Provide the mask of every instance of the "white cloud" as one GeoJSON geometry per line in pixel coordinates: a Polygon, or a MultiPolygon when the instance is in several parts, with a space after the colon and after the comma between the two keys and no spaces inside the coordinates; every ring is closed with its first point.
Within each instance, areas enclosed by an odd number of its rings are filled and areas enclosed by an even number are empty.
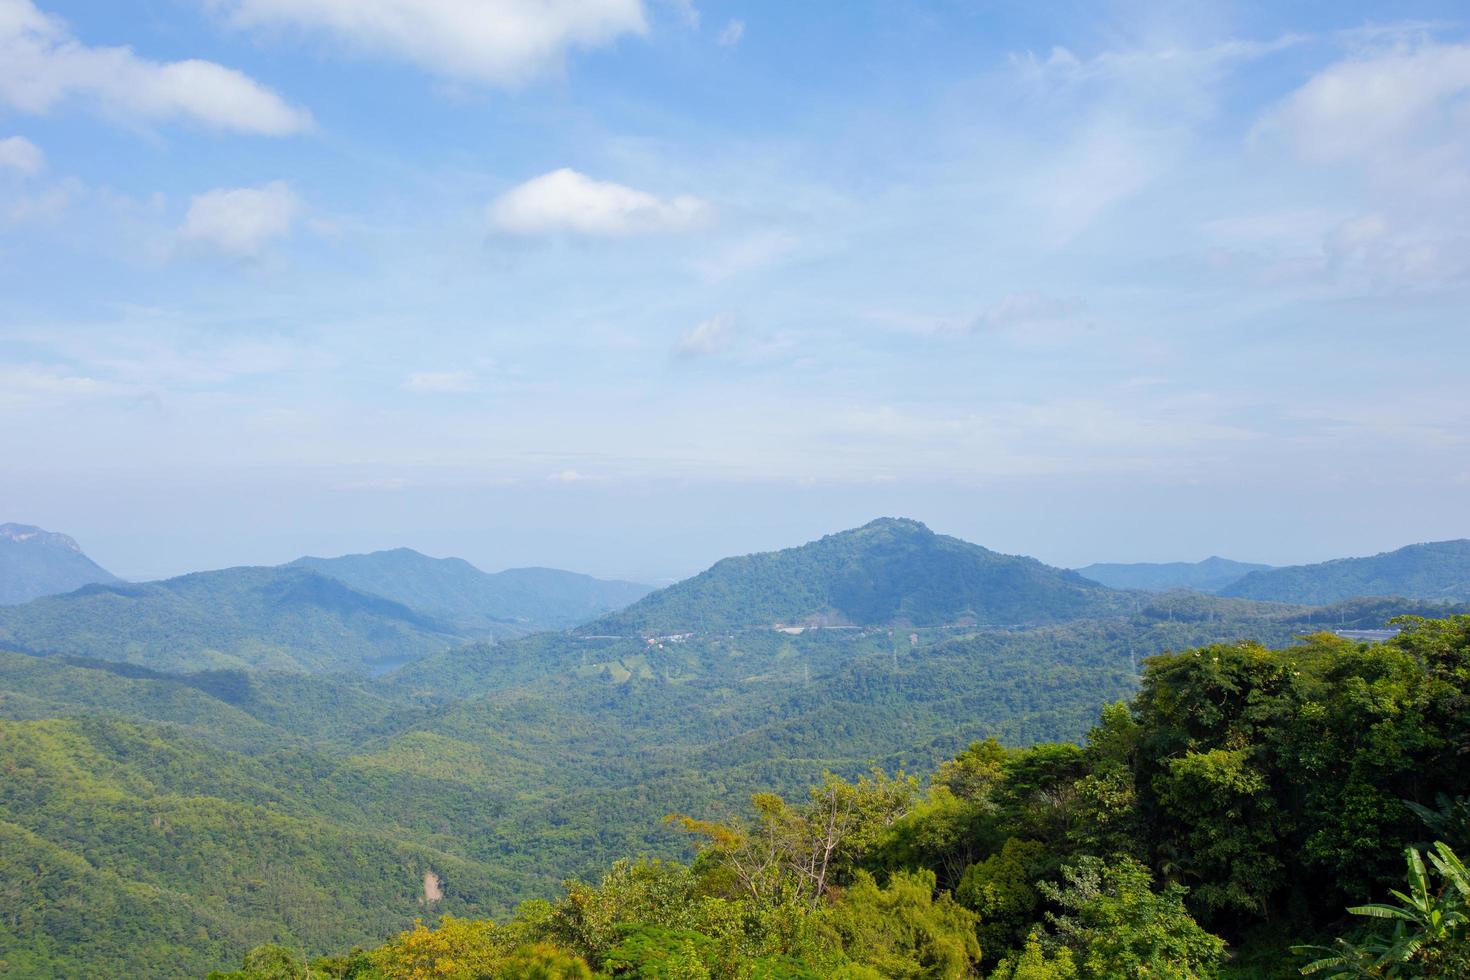
{"type": "Polygon", "coordinates": [[[1304,157],[1315,161],[1331,161],[1358,156],[1377,156],[1397,141],[1435,122],[1451,123],[1444,114],[1470,94],[1470,45],[1422,44],[1396,47],[1390,51],[1344,59],[1319,72],[1266,115],[1257,127],[1256,135],[1280,134],[1304,157]]]}
{"type": "Polygon", "coordinates": [[[722,46],[732,47],[738,44],[742,40],[745,29],[745,23],[739,19],[731,19],[721,31],[717,38],[717,43],[722,46]]]}
{"type": "Polygon", "coordinates": [[[311,116],[241,72],[211,62],[194,59],[160,63],[140,57],[127,47],[89,47],[76,40],[62,20],[40,12],[30,0],[0,0],[0,102],[26,113],[43,114],[70,97],[92,101],[102,112],[130,120],[157,121],[185,118],[222,129],[279,136],[303,130],[311,126],[311,116]]]}
{"type": "Polygon", "coordinates": [[[44,169],[45,159],[41,150],[24,137],[15,136],[0,140],[0,168],[8,168],[16,170],[26,175],[33,175],[44,169]]]}
{"type": "Polygon", "coordinates": [[[327,33],[362,51],[387,54],[415,64],[437,75],[479,82],[514,85],[557,68],[570,48],[591,48],[606,44],[624,34],[642,34],[647,27],[641,0],[205,0],[228,11],[233,24],[243,27],[283,25],[327,33]]]}
{"type": "Polygon", "coordinates": [[[726,311],[703,321],[681,333],[673,348],[675,355],[684,358],[713,355],[728,350],[738,331],[734,315],[726,311]]]}
{"type": "Polygon", "coordinates": [[[409,375],[403,383],[404,390],[425,393],[459,393],[478,391],[478,382],[474,374],[468,371],[448,371],[446,372],[416,372],[409,375]]]}
{"type": "Polygon", "coordinates": [[[501,195],[490,207],[490,220],[500,231],[523,235],[538,235],[564,232],[597,236],[613,236],[682,230],[699,225],[709,217],[713,209],[701,199],[687,194],[666,199],[616,183],[595,180],[565,167],[530,180],[501,195]]]}
{"type": "Polygon", "coordinates": [[[181,239],[209,247],[228,254],[247,258],[258,255],[269,241],[289,234],[299,210],[299,201],[285,181],[275,181],[260,187],[211,190],[193,197],[179,234],[181,239]]]}

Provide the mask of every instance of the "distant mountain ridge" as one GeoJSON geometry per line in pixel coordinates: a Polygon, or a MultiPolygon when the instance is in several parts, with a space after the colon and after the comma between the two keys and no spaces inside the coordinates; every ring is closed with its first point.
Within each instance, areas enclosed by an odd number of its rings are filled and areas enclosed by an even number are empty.
{"type": "Polygon", "coordinates": [[[629,582],[601,580],[587,575],[547,568],[519,568],[488,574],[460,558],[433,558],[407,548],[329,558],[303,557],[287,566],[308,568],[361,590],[386,597],[468,629],[498,635],[567,628],[621,608],[647,595],[653,588],[629,582]]]}
{"type": "Polygon", "coordinates": [[[1359,596],[1390,596],[1439,601],[1470,601],[1470,538],[1411,545],[1373,556],[1338,559],[1316,564],[1285,567],[1251,573],[1222,590],[1220,595],[1261,600],[1319,605],[1359,596]]]}
{"type": "Polygon", "coordinates": [[[701,574],[652,594],[624,610],[581,627],[582,634],[666,633],[777,625],[856,625],[903,624],[927,626],[969,622],[996,624],[1045,623],[1113,613],[1129,602],[1122,594],[1066,570],[1048,566],[1032,558],[1003,555],[950,536],[938,535],[916,520],[883,517],[859,528],[832,534],[799,547],[724,559],[701,574]]]}
{"type": "Polygon", "coordinates": [[[64,593],[91,583],[121,581],[88,557],[71,536],[29,525],[6,523],[0,525],[0,605],[23,603],[42,596],[64,593]]]}
{"type": "Polygon", "coordinates": [[[57,653],[140,664],[158,670],[273,669],[315,672],[380,670],[443,649],[464,639],[448,626],[388,598],[359,591],[339,581],[304,568],[241,567],[186,575],[158,582],[92,584],[67,594],[40,598],[20,606],[0,607],[0,645],[38,654],[57,653]]]}
{"type": "Polygon", "coordinates": [[[1075,570],[1084,577],[1113,588],[1149,591],[1164,591],[1181,588],[1204,592],[1218,592],[1251,572],[1271,570],[1270,565],[1243,562],[1212,556],[1199,562],[1137,563],[1095,563],[1075,570]]]}

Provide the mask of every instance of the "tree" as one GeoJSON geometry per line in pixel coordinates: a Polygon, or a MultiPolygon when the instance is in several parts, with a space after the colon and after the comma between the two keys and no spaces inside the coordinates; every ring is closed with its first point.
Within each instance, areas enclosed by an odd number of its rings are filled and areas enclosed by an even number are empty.
{"type": "Polygon", "coordinates": [[[1167,884],[1161,893],[1151,890],[1152,877],[1144,865],[1125,857],[1109,865],[1090,855],[1063,869],[1064,886],[1041,883],[1042,892],[1065,911],[1050,916],[1057,944],[1071,949],[1080,977],[1099,980],[1117,977],[1211,978],[1217,976],[1224,952],[1224,941],[1201,928],[1187,912],[1183,901],[1186,890],[1177,884],[1167,884]]]}
{"type": "Polygon", "coordinates": [[[886,887],[880,887],[869,873],[860,870],[832,908],[826,921],[850,959],[876,969],[884,978],[957,978],[970,976],[982,953],[974,932],[978,916],[957,904],[947,893],[934,894],[935,875],[929,871],[894,872],[886,887]]]}
{"type": "Polygon", "coordinates": [[[812,789],[808,803],[798,807],[771,793],[758,794],[751,799],[757,814],[756,824],[751,828],[697,820],[676,814],[666,818],[686,831],[706,837],[706,850],[732,871],[742,890],[757,901],[775,901],[783,891],[790,890],[814,909],[822,901],[830,885],[846,880],[866,853],[882,844],[890,827],[910,810],[918,793],[918,781],[900,774],[891,778],[879,769],[853,784],[827,772],[821,785],[812,789]]]}
{"type": "Polygon", "coordinates": [[[378,969],[392,980],[482,980],[495,975],[507,951],[497,937],[495,924],[487,920],[465,920],[446,915],[436,929],[430,929],[420,922],[374,952],[373,960],[378,969]]]}
{"type": "Polygon", "coordinates": [[[1026,934],[1034,920],[1042,896],[1035,884],[1047,861],[1046,849],[1040,842],[1009,838],[999,852],[967,868],[954,894],[956,900],[979,915],[978,937],[988,959],[993,961],[1016,945],[1026,934]]]}
{"type": "Polygon", "coordinates": [[[328,975],[315,970],[299,958],[295,951],[281,945],[269,944],[252,949],[244,955],[242,970],[226,972],[212,972],[207,980],[323,980],[328,975]]]}
{"type": "Polygon", "coordinates": [[[1470,871],[1449,846],[1438,841],[1428,859],[1440,878],[1438,886],[1426,869],[1422,854],[1415,848],[1406,849],[1408,891],[1391,890],[1397,904],[1379,903],[1348,908],[1352,914],[1394,922],[1390,935],[1375,933],[1356,943],[1340,938],[1333,947],[1300,946],[1293,949],[1300,954],[1319,956],[1300,970],[1304,974],[1320,974],[1326,977],[1375,977],[1405,975],[1432,977],[1463,977],[1470,974],[1470,871]]]}
{"type": "Polygon", "coordinates": [[[518,951],[507,959],[498,969],[495,980],[592,980],[592,973],[585,960],[550,943],[538,943],[518,951]]]}

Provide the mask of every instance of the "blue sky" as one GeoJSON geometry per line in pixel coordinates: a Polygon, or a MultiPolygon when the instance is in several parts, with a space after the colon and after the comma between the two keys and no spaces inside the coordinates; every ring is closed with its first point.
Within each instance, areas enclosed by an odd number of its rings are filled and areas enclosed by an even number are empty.
{"type": "Polygon", "coordinates": [[[716,2],[712,0],[0,0],[0,517],[65,530],[117,573],[138,577],[403,544],[496,568],[540,563],[655,581],[686,574],[727,553],[783,546],[888,513],[1054,564],[1227,556],[1286,564],[1470,534],[1470,20],[1462,4],[716,2]]]}

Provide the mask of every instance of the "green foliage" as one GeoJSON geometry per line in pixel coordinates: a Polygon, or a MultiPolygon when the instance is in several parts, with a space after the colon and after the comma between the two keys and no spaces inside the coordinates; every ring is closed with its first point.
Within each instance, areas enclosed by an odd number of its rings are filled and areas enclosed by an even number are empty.
{"type": "Polygon", "coordinates": [[[862,861],[887,835],[890,828],[910,810],[919,787],[916,780],[875,771],[852,784],[827,772],[822,785],[811,790],[809,803],[796,807],[773,793],[757,794],[752,801],[759,817],[753,826],[731,826],[674,815],[668,819],[686,831],[706,837],[705,864],[720,868],[734,887],[735,894],[762,902],[789,895],[814,907],[827,896],[828,890],[849,880],[862,861]]]}
{"type": "Polygon", "coordinates": [[[955,902],[946,892],[936,895],[933,871],[893,872],[886,887],[880,887],[869,873],[860,870],[830,911],[826,923],[851,961],[874,968],[884,978],[958,978],[971,975],[982,952],[974,930],[979,917],[955,902]]]}
{"type": "Polygon", "coordinates": [[[1161,893],[1151,890],[1152,877],[1144,866],[1127,857],[1105,864],[1101,859],[1086,856],[1062,870],[1064,885],[1041,884],[1043,892],[1064,911],[1051,917],[1057,943],[1071,949],[1080,977],[1102,979],[1116,977],[1154,976],[1174,978],[1215,977],[1224,958],[1224,941],[1201,928],[1184,907],[1185,888],[1169,883],[1161,893]]]}
{"type": "Polygon", "coordinates": [[[1440,878],[1437,886],[1418,849],[1406,849],[1408,892],[1391,890],[1396,903],[1364,905],[1348,909],[1352,914],[1393,922],[1391,934],[1376,932],[1356,942],[1340,938],[1332,948],[1304,946],[1294,948],[1298,954],[1318,957],[1300,969],[1303,974],[1320,974],[1327,977],[1372,977],[1393,976],[1460,977],[1470,975],[1470,871],[1449,846],[1438,841],[1428,859],[1440,878]]]}
{"type": "Polygon", "coordinates": [[[1042,946],[1040,930],[1033,930],[1021,951],[1013,956],[1001,961],[990,975],[990,980],[1074,980],[1079,975],[1071,950],[1063,945],[1051,951],[1042,946]]]}
{"type": "Polygon", "coordinates": [[[1036,884],[1049,869],[1050,860],[1045,845],[1037,841],[1009,838],[999,851],[966,869],[954,893],[956,900],[979,915],[978,936],[988,958],[993,961],[998,953],[1014,948],[1023,938],[1037,919],[1042,896],[1036,884]]]}
{"type": "MultiPolygon", "coordinates": [[[[1399,875],[1397,854],[1426,834],[1415,806],[1437,813],[1470,783],[1467,620],[1411,621],[1395,641],[1370,647],[1324,636],[1285,649],[1214,641],[1251,631],[1276,644],[1288,640],[1301,612],[1205,598],[1205,605],[1159,601],[1131,618],[1018,631],[971,627],[811,631],[795,637],[762,629],[657,642],[548,635],[464,649],[378,680],[221,670],[172,675],[127,664],[0,654],[0,714],[28,720],[0,724],[0,826],[15,887],[0,890],[0,956],[19,975],[198,975],[260,944],[282,944],[324,975],[373,977],[375,954],[308,960],[330,950],[375,945],[422,916],[430,934],[444,912],[461,921],[501,918],[486,934],[494,970],[540,943],[606,973],[606,958],[640,930],[683,937],[711,976],[872,976],[882,971],[849,944],[887,908],[914,921],[874,940],[896,962],[927,939],[938,964],[950,908],[973,918],[970,935],[998,971],[1091,969],[1055,928],[1028,940],[1048,914],[1082,920],[1041,887],[1067,888],[1060,869],[1140,861],[1161,880],[1158,897],[1186,884],[1188,908],[1204,927],[1249,945],[1268,923],[1294,941],[1330,930],[1337,909],[1376,894],[1399,875]],[[692,822],[709,843],[689,866],[669,861],[687,845],[657,819],[672,808],[713,817],[692,822]],[[1142,688],[1130,704],[1107,707],[1080,747],[1099,700],[1114,701],[1133,690],[1131,659],[1203,642],[1205,647],[1145,661],[1142,688]],[[598,885],[557,889],[559,879],[592,875],[622,854],[662,858],[614,867],[598,885]],[[929,785],[870,771],[874,762],[886,770],[936,771],[929,785]],[[444,898],[425,903],[425,872],[440,876],[444,898]],[[743,820],[729,815],[756,790],[756,804],[743,820]],[[554,898],[512,914],[516,898],[554,898]]],[[[451,929],[439,941],[454,950],[471,936],[451,929]]],[[[1123,911],[1153,901],[1135,890],[1123,911]]]]}

